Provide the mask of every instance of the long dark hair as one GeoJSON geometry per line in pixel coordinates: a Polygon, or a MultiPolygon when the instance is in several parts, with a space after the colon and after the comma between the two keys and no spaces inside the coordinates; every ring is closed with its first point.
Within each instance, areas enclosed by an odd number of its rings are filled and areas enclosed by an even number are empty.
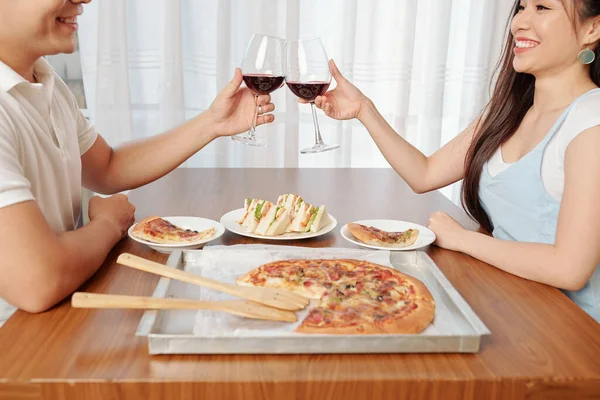
{"type": "MultiPolygon", "coordinates": [[[[479,183],[484,164],[488,161],[498,148],[512,136],[519,126],[525,115],[533,104],[535,83],[533,75],[516,72],[512,66],[514,55],[512,49],[515,40],[509,28],[503,51],[503,55],[496,67],[494,74],[498,74],[492,97],[483,111],[480,120],[475,126],[476,134],[467,153],[465,164],[465,175],[463,183],[461,201],[464,208],[470,216],[480,224],[487,232],[492,232],[493,227],[489,218],[482,206],[479,197],[479,183]]],[[[600,0],[573,0],[574,8],[577,12],[578,18],[573,15],[574,26],[578,25],[576,20],[584,21],[592,17],[600,15],[600,0]]],[[[594,51],[596,56],[595,60],[590,66],[590,78],[600,87],[600,46],[596,46],[594,51]]],[[[517,0],[513,8],[509,24],[518,12],[521,3],[517,0]]]]}

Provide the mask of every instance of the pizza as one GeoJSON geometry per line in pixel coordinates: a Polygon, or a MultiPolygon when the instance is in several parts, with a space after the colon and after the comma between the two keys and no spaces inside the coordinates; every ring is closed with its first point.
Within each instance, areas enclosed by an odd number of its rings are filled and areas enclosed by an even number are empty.
{"type": "Polygon", "coordinates": [[[386,334],[419,333],[433,321],[435,312],[435,303],[431,294],[424,284],[415,278],[388,267],[360,260],[344,259],[318,259],[314,260],[284,260],[265,264],[236,279],[236,284],[248,286],[260,286],[286,289],[314,300],[308,314],[295,331],[301,333],[350,334],[386,334]]]}
{"type": "Polygon", "coordinates": [[[156,216],[152,216],[144,219],[137,223],[131,232],[134,237],[158,244],[183,244],[199,242],[215,235],[215,228],[213,227],[199,232],[195,230],[181,228],[176,226],[164,219],[156,216]]]}
{"type": "Polygon", "coordinates": [[[357,239],[365,244],[384,247],[397,248],[407,247],[415,243],[419,236],[419,229],[410,229],[400,232],[387,232],[374,227],[349,222],[348,227],[349,232],[357,239]]]}

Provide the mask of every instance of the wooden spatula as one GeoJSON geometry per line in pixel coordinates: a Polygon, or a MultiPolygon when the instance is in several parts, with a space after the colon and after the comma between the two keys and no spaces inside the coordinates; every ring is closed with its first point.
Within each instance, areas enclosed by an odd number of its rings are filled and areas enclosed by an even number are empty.
{"type": "Polygon", "coordinates": [[[297,321],[297,317],[294,312],[281,310],[248,301],[239,300],[229,301],[202,301],[186,299],[161,298],[121,295],[98,294],[77,292],[72,295],[71,303],[74,308],[111,308],[134,309],[177,309],[212,310],[225,312],[239,316],[256,319],[261,319],[278,321],[293,322],[297,321]]]}
{"type": "Polygon", "coordinates": [[[159,263],[154,262],[128,253],[123,253],[117,258],[117,263],[140,270],[185,282],[194,284],[227,293],[235,296],[280,309],[294,311],[304,309],[309,303],[309,299],[300,295],[285,290],[260,287],[252,287],[240,286],[217,281],[187,272],[171,268],[159,263]]]}

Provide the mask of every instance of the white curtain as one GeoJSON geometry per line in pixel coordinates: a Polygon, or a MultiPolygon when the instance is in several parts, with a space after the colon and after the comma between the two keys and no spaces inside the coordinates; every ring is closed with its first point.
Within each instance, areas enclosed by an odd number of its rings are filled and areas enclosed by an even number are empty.
{"type": "MultiPolygon", "coordinates": [[[[87,5],[81,19],[80,45],[89,113],[99,132],[113,145],[162,132],[207,109],[218,91],[229,81],[234,70],[241,62],[247,42],[255,32],[292,39],[318,36],[345,75],[373,100],[388,122],[401,134],[425,153],[430,154],[458,134],[482,108],[489,97],[489,80],[504,41],[512,0],[164,0],[102,0],[87,5]]],[[[311,145],[314,139],[309,105],[298,105],[295,96],[285,87],[273,93],[276,123],[257,129],[271,144],[266,148],[250,148],[224,137],[212,143],[184,164],[190,167],[389,167],[363,127],[355,121],[337,122],[320,113],[320,123],[325,142],[341,143],[340,150],[312,155],[300,155],[299,149],[311,145]]],[[[457,187],[446,190],[445,194],[457,200],[457,187]]]]}

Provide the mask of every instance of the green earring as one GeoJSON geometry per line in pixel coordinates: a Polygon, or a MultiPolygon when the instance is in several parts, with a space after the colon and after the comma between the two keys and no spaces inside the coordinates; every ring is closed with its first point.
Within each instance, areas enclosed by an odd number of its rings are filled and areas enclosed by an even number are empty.
{"type": "Polygon", "coordinates": [[[595,54],[592,50],[588,49],[583,49],[578,53],[577,58],[579,62],[585,65],[591,64],[595,59],[595,54]]]}

